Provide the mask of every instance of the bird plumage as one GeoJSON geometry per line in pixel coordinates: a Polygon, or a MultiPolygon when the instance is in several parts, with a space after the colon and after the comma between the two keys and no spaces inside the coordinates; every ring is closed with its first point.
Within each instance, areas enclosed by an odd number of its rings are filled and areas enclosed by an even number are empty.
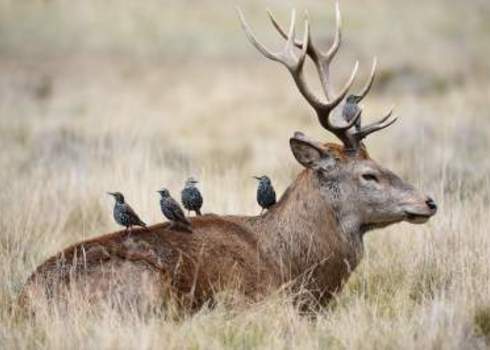
{"type": "MultiPolygon", "coordinates": [[[[346,122],[348,122],[348,123],[353,119],[360,113],[362,112],[362,111],[358,104],[361,100],[361,96],[353,95],[349,95],[347,98],[342,110],[342,115],[346,122]]],[[[360,115],[354,125],[356,131],[359,131],[361,127],[361,120],[360,115]]]]}
{"type": "Polygon", "coordinates": [[[131,207],[130,205],[126,203],[123,195],[119,192],[111,193],[107,193],[111,195],[115,198],[115,203],[113,211],[113,215],[116,223],[129,229],[133,226],[137,226],[146,227],[146,223],[142,221],[136,213],[131,207]]]}
{"type": "Polygon", "coordinates": [[[178,203],[170,194],[170,192],[166,189],[161,189],[159,192],[161,196],[160,203],[161,210],[164,216],[170,221],[174,224],[180,225],[186,228],[190,229],[191,223],[186,217],[183,210],[178,203]]]}
{"type": "Polygon", "coordinates": [[[189,211],[195,211],[196,215],[200,216],[201,214],[200,210],[203,203],[203,199],[201,194],[198,188],[196,187],[197,181],[191,177],[186,181],[184,189],[181,192],[181,200],[184,207],[189,211]]]}
{"type": "Polygon", "coordinates": [[[276,194],[271,182],[270,178],[265,175],[260,177],[255,177],[259,182],[256,196],[258,204],[261,206],[262,210],[267,209],[273,206],[276,202],[276,194]]]}

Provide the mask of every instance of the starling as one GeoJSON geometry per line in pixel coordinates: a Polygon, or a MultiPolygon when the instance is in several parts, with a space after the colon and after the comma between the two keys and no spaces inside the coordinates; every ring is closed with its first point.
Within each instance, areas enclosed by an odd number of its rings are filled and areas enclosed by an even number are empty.
{"type": "MultiPolygon", "coordinates": [[[[361,109],[358,105],[362,97],[361,96],[353,95],[349,95],[347,98],[342,111],[342,115],[346,122],[348,123],[357,116],[358,113],[361,113],[361,109]]],[[[359,117],[355,123],[355,127],[356,131],[359,131],[361,127],[361,118],[359,117]]]]}
{"type": "Polygon", "coordinates": [[[138,216],[135,212],[125,201],[123,194],[119,192],[108,192],[108,194],[114,196],[115,200],[116,200],[113,212],[114,218],[117,223],[122,226],[126,227],[126,230],[131,230],[132,226],[140,226],[146,229],[146,225],[138,216]]]}
{"type": "Polygon", "coordinates": [[[200,208],[202,207],[203,201],[202,195],[196,185],[198,181],[191,177],[186,180],[184,189],[181,192],[181,199],[183,206],[188,210],[188,214],[191,211],[195,211],[196,215],[201,216],[200,208]]]}
{"type": "Polygon", "coordinates": [[[259,183],[257,191],[257,203],[262,207],[261,215],[264,209],[268,209],[276,203],[276,194],[269,177],[264,175],[260,177],[254,176],[255,179],[259,180],[259,183]]]}
{"type": "Polygon", "coordinates": [[[167,189],[163,188],[157,192],[161,194],[160,204],[161,210],[163,214],[167,219],[171,221],[172,226],[179,226],[187,230],[191,231],[191,224],[185,216],[184,212],[178,203],[175,199],[171,197],[170,193],[167,189]]]}

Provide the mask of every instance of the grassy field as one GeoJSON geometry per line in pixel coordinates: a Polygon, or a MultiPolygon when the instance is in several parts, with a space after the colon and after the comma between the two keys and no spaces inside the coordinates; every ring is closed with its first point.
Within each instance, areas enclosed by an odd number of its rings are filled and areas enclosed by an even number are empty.
{"type": "Polygon", "coordinates": [[[284,22],[291,7],[310,10],[314,38],[325,46],[333,32],[333,2],[320,0],[227,2],[215,0],[145,1],[0,1],[0,214],[0,349],[132,348],[145,349],[384,349],[442,349],[485,348],[490,346],[490,234],[488,227],[490,208],[490,6],[487,0],[414,2],[398,0],[342,1],[345,41],[333,75],[340,85],[357,57],[361,65],[360,87],[368,72],[373,54],[379,58],[378,81],[366,102],[364,115],[374,119],[395,103],[400,122],[366,141],[373,158],[434,197],[441,208],[427,226],[401,224],[367,235],[365,258],[334,302],[313,318],[301,317],[288,297],[272,297],[250,307],[232,308],[225,301],[212,310],[204,309],[192,317],[176,320],[157,314],[118,313],[108,309],[95,308],[74,299],[72,313],[44,313],[35,318],[11,316],[9,310],[26,278],[40,262],[69,244],[117,229],[111,215],[113,200],[104,192],[119,190],[148,223],[162,222],[155,190],[165,184],[176,194],[189,174],[201,179],[206,212],[256,214],[254,175],[269,174],[282,193],[300,170],[289,149],[288,138],[297,129],[321,140],[333,140],[320,127],[284,69],[258,55],[241,32],[233,6],[239,3],[256,30],[271,46],[280,44],[262,9],[270,6],[284,22]]]}

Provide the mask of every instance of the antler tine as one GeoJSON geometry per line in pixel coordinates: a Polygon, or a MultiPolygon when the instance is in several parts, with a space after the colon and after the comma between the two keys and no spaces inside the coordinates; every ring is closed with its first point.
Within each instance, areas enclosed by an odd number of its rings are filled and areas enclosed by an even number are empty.
{"type": "Polygon", "coordinates": [[[393,119],[389,120],[393,113],[393,108],[391,108],[389,112],[382,118],[378,121],[370,124],[364,127],[359,131],[353,133],[354,138],[359,142],[370,134],[377,131],[387,128],[398,120],[398,117],[394,117],[393,119]]]}
{"type": "MultiPolygon", "coordinates": [[[[288,40],[288,35],[275,18],[270,10],[271,9],[266,10],[270,20],[274,27],[284,39],[288,40]]],[[[312,46],[311,45],[311,40],[309,40],[307,46],[306,44],[307,50],[307,52],[309,56],[314,56],[314,52],[312,51],[311,50],[312,46]]],[[[294,42],[295,47],[300,48],[298,49],[303,49],[303,46],[304,40],[302,41],[295,39],[294,42]]],[[[305,10],[305,14],[308,19],[308,14],[305,10]]]]}
{"type": "Polygon", "coordinates": [[[246,22],[242,12],[240,8],[236,7],[237,12],[241,23],[242,28],[244,31],[247,37],[254,47],[266,57],[272,60],[276,61],[280,61],[280,53],[274,53],[270,51],[256,38],[247,22],[246,22]]]}
{"type": "Polygon", "coordinates": [[[362,101],[366,96],[369,92],[374,82],[375,74],[376,76],[377,59],[378,58],[374,57],[372,66],[369,78],[365,85],[361,91],[358,102],[362,101]]]}
{"type": "Polygon", "coordinates": [[[291,13],[291,19],[287,39],[286,44],[282,53],[283,62],[289,70],[293,73],[299,69],[301,69],[304,62],[304,58],[302,54],[298,59],[295,55],[294,51],[296,36],[296,11],[294,8],[291,13]]]}
{"type": "Polygon", "coordinates": [[[299,58],[296,58],[293,50],[293,46],[296,40],[290,36],[286,47],[288,51],[289,56],[292,60],[291,64],[285,64],[291,73],[298,89],[302,95],[315,110],[318,115],[319,115],[328,108],[328,105],[324,104],[308,87],[305,81],[303,71],[304,64],[307,54],[310,40],[309,39],[310,31],[308,18],[308,14],[305,12],[305,25],[303,38],[302,42],[306,44],[302,46],[301,52],[299,58]]]}
{"type": "Polygon", "coordinates": [[[337,52],[340,46],[342,37],[341,31],[342,21],[340,9],[339,1],[337,0],[335,5],[336,23],[336,30],[335,34],[334,41],[329,49],[325,55],[329,63],[331,61],[337,52]]]}
{"type": "Polygon", "coordinates": [[[331,109],[335,108],[339,103],[343,100],[350,89],[353,83],[357,73],[359,65],[360,64],[357,60],[352,71],[350,77],[346,83],[345,84],[340,93],[333,99],[328,103],[331,109]]]}
{"type": "MultiPolygon", "coordinates": [[[[359,61],[356,62],[350,76],[338,94],[333,94],[330,82],[330,65],[334,57],[340,48],[342,36],[341,31],[342,20],[341,18],[339,1],[337,0],[335,8],[336,18],[336,28],[334,41],[327,51],[323,52],[316,48],[311,41],[308,14],[305,10],[305,26],[303,40],[297,40],[295,35],[296,11],[292,10],[291,22],[287,33],[275,18],[270,10],[266,10],[274,27],[286,41],[283,50],[275,53],[269,50],[260,42],[256,38],[238,7],[237,11],[243,28],[249,40],[265,57],[279,62],[288,68],[298,89],[303,96],[315,110],[322,127],[336,135],[343,143],[346,148],[352,150],[357,150],[362,140],[371,133],[386,128],[395,122],[396,118],[390,120],[392,111],[379,121],[368,125],[358,130],[351,130],[361,116],[361,110],[348,122],[343,125],[335,125],[330,119],[330,113],[346,96],[352,86],[359,67],[359,61]],[[306,84],[303,69],[306,56],[310,57],[314,64],[318,73],[326,101],[324,102],[314,94],[306,84]],[[301,49],[299,57],[295,56],[294,47],[301,49]]],[[[377,61],[374,57],[369,77],[359,95],[361,101],[367,95],[373,84],[376,71],[377,61]]]]}
{"type": "MultiPolygon", "coordinates": [[[[306,56],[306,50],[309,40],[309,24],[307,16],[305,16],[305,25],[303,37],[303,42],[307,43],[307,45],[301,48],[301,52],[299,57],[295,56],[294,50],[296,38],[296,12],[293,8],[291,16],[291,21],[287,40],[286,45],[282,54],[283,63],[285,64],[288,69],[292,72],[293,76],[297,75],[302,78],[301,74],[303,66],[306,56]]],[[[303,87],[306,88],[306,85],[302,82],[303,87]]]]}
{"type": "MultiPolygon", "coordinates": [[[[287,40],[288,38],[288,36],[284,30],[275,18],[272,12],[268,7],[266,10],[266,11],[272,23],[275,28],[283,38],[287,40]]],[[[295,39],[295,46],[299,48],[302,48],[303,44],[301,41],[295,39]]]]}
{"type": "MultiPolygon", "coordinates": [[[[329,62],[339,49],[341,41],[341,16],[339,3],[340,2],[336,1],[336,31],[334,41],[328,51],[322,56],[328,57],[329,62]]],[[[272,23],[275,28],[284,39],[288,39],[288,36],[277,20],[276,20],[271,11],[268,8],[267,11],[268,15],[272,23]]],[[[315,48],[310,41],[308,48],[308,54],[314,60],[315,60],[314,56],[318,56],[318,52],[315,48]]],[[[301,49],[303,46],[303,42],[295,39],[294,43],[296,47],[301,49]]]]}
{"type": "Polygon", "coordinates": [[[296,11],[294,8],[291,13],[291,17],[286,46],[286,50],[292,51],[294,47],[294,42],[296,39],[296,32],[295,28],[296,22],[296,11]]]}
{"type": "MultiPolygon", "coordinates": [[[[333,92],[330,83],[330,63],[340,47],[341,41],[341,27],[342,23],[341,18],[339,2],[336,0],[336,31],[334,41],[326,53],[321,52],[320,50],[316,48],[310,38],[307,47],[306,53],[311,58],[314,63],[318,73],[324,93],[329,105],[326,109],[330,110],[336,107],[345,96],[352,84],[356,73],[353,74],[338,97],[332,98],[333,92]]],[[[267,10],[268,15],[273,25],[283,38],[288,39],[289,37],[283,28],[275,18],[270,10],[267,10]]],[[[304,41],[295,40],[294,45],[299,48],[303,48],[304,41]]],[[[357,72],[357,66],[353,69],[357,72]]]]}
{"type": "MultiPolygon", "coordinates": [[[[323,91],[328,102],[333,93],[329,84],[330,78],[330,70],[329,65],[335,55],[339,49],[342,37],[341,32],[342,21],[340,13],[340,7],[338,1],[336,3],[336,13],[335,18],[336,22],[335,37],[334,41],[326,54],[316,48],[311,40],[306,44],[307,48],[306,52],[313,62],[319,75],[323,91]]],[[[288,39],[288,37],[284,29],[283,29],[270,10],[266,10],[274,27],[284,39],[288,39]]],[[[294,45],[299,48],[303,47],[304,42],[295,40],[294,45]]]]}
{"type": "Polygon", "coordinates": [[[303,43],[307,43],[301,49],[301,51],[299,59],[298,66],[302,69],[305,60],[307,55],[307,52],[310,41],[310,30],[308,13],[306,11],[305,14],[304,32],[303,37],[303,43]]]}
{"type": "Polygon", "coordinates": [[[334,41],[326,53],[318,52],[318,58],[315,64],[320,77],[321,84],[327,100],[330,100],[332,95],[334,94],[333,88],[330,83],[331,80],[330,75],[330,65],[339,49],[341,44],[342,38],[341,30],[342,24],[339,1],[337,0],[335,4],[335,18],[336,22],[335,33],[334,41]]]}
{"type": "Polygon", "coordinates": [[[307,46],[303,46],[300,56],[296,57],[293,49],[296,41],[294,37],[295,31],[295,12],[293,9],[291,23],[287,37],[287,42],[282,52],[274,53],[269,50],[261,43],[256,39],[250,27],[247,23],[240,9],[238,7],[237,10],[242,27],[251,43],[255,47],[266,57],[270,59],[281,63],[288,68],[291,73],[299,91],[303,96],[317,112],[317,115],[326,110],[330,107],[325,104],[308,88],[304,79],[303,70],[304,63],[307,53],[307,49],[309,41],[309,24],[307,16],[305,19],[305,29],[303,41],[307,46]]]}

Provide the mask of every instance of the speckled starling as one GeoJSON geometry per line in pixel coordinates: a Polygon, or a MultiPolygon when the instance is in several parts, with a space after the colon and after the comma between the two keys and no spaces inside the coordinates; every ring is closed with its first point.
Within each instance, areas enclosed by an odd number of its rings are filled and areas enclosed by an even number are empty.
{"type": "Polygon", "coordinates": [[[259,177],[254,176],[255,179],[259,180],[259,184],[257,190],[257,201],[259,205],[260,205],[262,209],[261,214],[266,209],[268,209],[276,203],[276,194],[269,177],[264,175],[259,177]]]}
{"type": "Polygon", "coordinates": [[[115,205],[113,211],[114,218],[117,223],[122,226],[126,227],[126,230],[131,230],[132,226],[140,226],[146,228],[146,223],[143,222],[135,212],[125,201],[123,194],[119,192],[107,192],[115,198],[115,205]]]}
{"type": "Polygon", "coordinates": [[[163,214],[167,219],[171,221],[172,226],[180,227],[190,231],[191,224],[186,217],[183,210],[175,199],[171,195],[167,188],[163,188],[157,192],[161,195],[160,204],[161,210],[163,214]]]}
{"type": "MultiPolygon", "coordinates": [[[[361,113],[361,109],[358,104],[360,101],[362,97],[361,96],[353,95],[349,95],[346,99],[342,112],[342,115],[346,122],[349,122],[356,117],[358,113],[361,113]]],[[[361,127],[361,118],[359,117],[355,123],[354,125],[357,132],[358,131],[359,131],[361,127]]]]}
{"type": "Polygon", "coordinates": [[[195,185],[199,182],[192,177],[189,177],[185,183],[185,187],[181,192],[181,199],[183,206],[189,211],[195,211],[196,215],[200,216],[201,214],[200,210],[203,203],[203,199],[201,194],[199,190],[195,185]]]}

